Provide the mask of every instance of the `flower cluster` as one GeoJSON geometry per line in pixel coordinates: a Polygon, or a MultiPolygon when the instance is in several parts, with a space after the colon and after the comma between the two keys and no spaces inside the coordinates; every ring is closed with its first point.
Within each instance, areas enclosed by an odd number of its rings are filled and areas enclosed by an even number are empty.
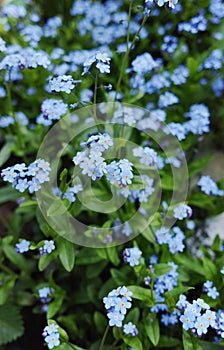
{"type": "Polygon", "coordinates": [[[71,75],[63,75],[51,79],[50,78],[49,83],[51,91],[56,92],[64,92],[68,94],[70,94],[73,89],[75,88],[75,83],[78,82],[74,80],[71,75]]]}
{"type": "MultiPolygon", "coordinates": [[[[174,9],[176,4],[178,3],[178,0],[155,0],[156,4],[157,2],[157,5],[161,7],[162,6],[167,3],[168,3],[168,5],[169,7],[174,9]]],[[[154,1],[154,0],[145,0],[145,3],[151,2],[152,4],[154,1]]]]}
{"type": "Polygon", "coordinates": [[[119,161],[113,161],[108,165],[102,155],[104,151],[109,149],[113,144],[113,140],[107,133],[90,136],[87,142],[82,143],[82,146],[85,147],[85,150],[77,153],[77,154],[73,159],[74,164],[79,166],[81,168],[84,175],[87,174],[92,180],[96,180],[101,179],[104,174],[106,175],[106,179],[112,184],[116,184],[120,187],[124,187],[131,183],[133,177],[132,168],[132,164],[126,159],[122,159],[119,161]]]}
{"type": "Polygon", "coordinates": [[[174,210],[174,217],[178,219],[178,220],[182,220],[186,218],[191,217],[192,213],[192,211],[191,207],[183,203],[179,204],[174,210]]]}
{"type": "Polygon", "coordinates": [[[191,329],[194,333],[196,335],[200,336],[207,333],[209,327],[217,329],[216,317],[216,313],[210,310],[210,306],[204,302],[204,300],[199,298],[191,303],[189,303],[184,295],[180,295],[179,300],[176,305],[179,309],[184,310],[184,314],[180,316],[180,321],[181,321],[184,329],[187,330],[191,329]]]}
{"type": "Polygon", "coordinates": [[[109,57],[107,53],[103,52],[97,52],[97,53],[92,56],[92,57],[87,59],[83,64],[84,68],[82,75],[86,74],[94,63],[96,63],[96,67],[99,71],[101,73],[110,73],[110,62],[111,58],[109,57]]]}
{"type": "Polygon", "coordinates": [[[210,176],[206,175],[201,177],[197,184],[201,187],[202,192],[203,192],[208,195],[223,196],[224,194],[224,190],[220,190],[217,185],[214,181],[210,176]]]}
{"type": "Polygon", "coordinates": [[[136,157],[140,158],[140,163],[145,165],[152,166],[157,166],[158,158],[157,152],[155,152],[152,148],[146,147],[139,147],[133,149],[133,155],[136,157]]]}
{"type": "Polygon", "coordinates": [[[24,163],[15,165],[2,170],[1,175],[4,181],[8,181],[8,182],[12,183],[12,186],[21,192],[24,192],[27,188],[31,194],[34,192],[38,191],[43,183],[49,181],[49,174],[51,169],[49,163],[42,159],[38,159],[33,162],[27,167],[24,163]]]}
{"type": "Polygon", "coordinates": [[[58,325],[54,324],[50,324],[50,325],[45,327],[43,331],[42,335],[44,338],[45,342],[46,342],[49,349],[53,349],[53,348],[58,346],[59,344],[60,346],[60,336],[58,331],[59,327],[58,325]]]}
{"type": "MultiPolygon", "coordinates": [[[[171,266],[171,270],[167,273],[161,276],[156,277],[153,291],[156,297],[155,304],[156,302],[155,306],[151,307],[151,312],[155,312],[157,313],[161,311],[163,312],[161,319],[162,323],[167,326],[169,324],[173,325],[177,323],[178,323],[178,317],[180,313],[178,310],[174,310],[174,312],[170,313],[168,313],[168,307],[166,303],[165,304],[165,299],[163,295],[166,291],[170,291],[171,290],[176,286],[177,286],[178,282],[177,279],[178,275],[177,268],[179,267],[172,262],[168,262],[166,265],[171,266]]],[[[149,267],[153,270],[153,265],[149,267]]]]}
{"type": "Polygon", "coordinates": [[[140,260],[142,253],[142,252],[139,248],[135,247],[133,248],[128,248],[124,249],[123,254],[123,258],[125,263],[127,263],[132,267],[136,266],[140,264],[140,260]]]}
{"type": "Polygon", "coordinates": [[[157,243],[160,244],[168,244],[169,250],[172,254],[175,254],[179,252],[183,252],[185,246],[183,243],[184,238],[185,240],[185,236],[183,232],[178,226],[175,226],[170,230],[165,227],[163,227],[155,232],[155,238],[157,243]]]}
{"type": "Polygon", "coordinates": [[[107,315],[109,319],[109,325],[112,326],[122,327],[122,322],[124,319],[127,312],[127,309],[130,309],[132,305],[131,302],[132,300],[131,295],[132,297],[132,292],[128,290],[124,285],[123,287],[119,287],[109,292],[108,296],[103,298],[103,300],[105,307],[107,311],[107,315]]]}
{"type": "Polygon", "coordinates": [[[51,99],[47,99],[43,101],[41,105],[41,109],[42,113],[37,117],[36,121],[39,125],[40,124],[47,126],[52,125],[52,122],[55,120],[59,120],[61,116],[65,114],[67,111],[67,104],[66,104],[61,100],[51,99]]]}
{"type": "Polygon", "coordinates": [[[216,287],[214,285],[213,287],[213,282],[208,280],[209,281],[206,281],[203,285],[203,291],[207,293],[208,296],[214,300],[218,298],[219,296],[219,292],[218,292],[216,287]]]}

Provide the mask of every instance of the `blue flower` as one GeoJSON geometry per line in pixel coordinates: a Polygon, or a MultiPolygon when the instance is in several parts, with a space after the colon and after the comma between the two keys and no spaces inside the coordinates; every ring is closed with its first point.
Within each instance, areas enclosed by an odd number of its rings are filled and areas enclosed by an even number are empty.
{"type": "Polygon", "coordinates": [[[180,320],[183,324],[183,328],[186,330],[191,329],[194,327],[195,320],[195,316],[193,313],[192,315],[190,311],[185,312],[180,318],[180,320]]]}
{"type": "Polygon", "coordinates": [[[45,341],[47,344],[49,349],[52,349],[60,344],[59,335],[58,333],[50,333],[47,337],[46,335],[45,341]]]}
{"type": "Polygon", "coordinates": [[[21,242],[16,244],[16,251],[19,253],[23,253],[29,251],[30,246],[30,242],[24,239],[21,242]]]}
{"type": "Polygon", "coordinates": [[[191,207],[183,203],[182,202],[179,206],[174,209],[174,217],[180,220],[182,220],[186,218],[191,216],[192,215],[192,211],[191,207]]]}
{"type": "Polygon", "coordinates": [[[142,254],[142,251],[138,249],[140,248],[135,247],[133,248],[127,248],[123,251],[123,255],[124,261],[130,265],[132,267],[136,266],[140,264],[140,258],[142,254]]]}
{"type": "Polygon", "coordinates": [[[122,322],[124,319],[124,315],[118,312],[109,312],[107,315],[109,319],[109,324],[110,326],[114,326],[121,327],[122,326],[122,322]]]}
{"type": "Polygon", "coordinates": [[[43,248],[45,252],[49,254],[54,250],[55,250],[55,245],[53,240],[46,240],[45,239],[43,248]]]}
{"type": "Polygon", "coordinates": [[[137,327],[131,322],[128,322],[130,323],[124,325],[123,328],[124,333],[128,335],[129,334],[133,336],[136,336],[138,333],[137,327]]]}
{"type": "Polygon", "coordinates": [[[203,334],[206,334],[208,332],[209,322],[206,316],[204,315],[197,317],[197,319],[194,325],[195,329],[196,327],[197,333],[199,336],[203,334]]]}

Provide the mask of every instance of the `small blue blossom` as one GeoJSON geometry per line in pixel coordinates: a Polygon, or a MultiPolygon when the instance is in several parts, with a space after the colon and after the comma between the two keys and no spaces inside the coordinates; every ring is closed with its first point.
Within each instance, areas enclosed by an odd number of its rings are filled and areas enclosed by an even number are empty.
{"type": "Polygon", "coordinates": [[[206,175],[201,177],[197,184],[201,187],[201,191],[207,194],[208,195],[222,196],[224,195],[224,191],[223,190],[219,190],[217,184],[212,180],[210,176],[206,175]]]}
{"type": "Polygon", "coordinates": [[[132,267],[136,266],[140,264],[140,258],[142,254],[142,251],[138,249],[140,248],[135,247],[133,248],[126,248],[123,252],[123,258],[126,263],[127,263],[132,267]]]}
{"type": "Polygon", "coordinates": [[[45,252],[49,254],[54,250],[55,250],[55,245],[53,240],[46,240],[45,239],[43,248],[45,252]]]}
{"type": "Polygon", "coordinates": [[[57,346],[60,345],[59,334],[60,333],[52,333],[54,332],[51,333],[45,337],[45,342],[46,342],[49,349],[52,349],[57,346]]]}
{"type": "Polygon", "coordinates": [[[174,209],[174,217],[178,219],[178,220],[182,220],[186,218],[191,216],[192,215],[192,211],[191,207],[183,203],[180,203],[182,204],[178,204],[180,205],[174,209]]]}
{"type": "Polygon", "coordinates": [[[30,247],[30,242],[24,239],[21,242],[16,244],[16,252],[21,253],[23,253],[29,251],[30,247]]]}
{"type": "Polygon", "coordinates": [[[133,336],[136,336],[138,333],[137,327],[131,322],[128,323],[123,326],[123,332],[128,335],[129,334],[133,336]]]}

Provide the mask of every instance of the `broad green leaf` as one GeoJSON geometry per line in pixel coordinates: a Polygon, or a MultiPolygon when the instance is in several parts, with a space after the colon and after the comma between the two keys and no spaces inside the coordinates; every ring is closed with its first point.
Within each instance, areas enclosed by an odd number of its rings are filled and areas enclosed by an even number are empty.
{"type": "Polygon", "coordinates": [[[93,317],[94,321],[97,331],[101,334],[103,334],[107,326],[108,322],[108,321],[104,315],[97,311],[96,310],[93,317]]]}
{"type": "Polygon", "coordinates": [[[10,186],[5,186],[1,188],[0,189],[0,204],[10,201],[15,201],[19,198],[21,197],[21,193],[14,188],[13,188],[10,186]]]}
{"type": "Polygon", "coordinates": [[[206,166],[207,166],[209,162],[210,162],[212,157],[211,156],[208,156],[204,157],[200,159],[194,161],[188,166],[189,176],[191,176],[200,171],[206,166]]]}
{"type": "Polygon", "coordinates": [[[126,287],[132,292],[132,297],[139,300],[143,301],[147,306],[153,306],[154,303],[153,300],[154,299],[151,290],[141,287],[133,285],[129,286],[126,287]]]}
{"type": "Polygon", "coordinates": [[[188,200],[189,205],[198,207],[203,209],[210,210],[215,209],[214,200],[214,196],[209,196],[204,193],[199,192],[191,194],[188,200]]]}
{"type": "Polygon", "coordinates": [[[127,284],[129,279],[128,278],[126,272],[125,274],[125,269],[120,270],[111,268],[110,271],[111,274],[113,278],[117,285],[125,285],[127,284]]]}
{"type": "Polygon", "coordinates": [[[188,57],[187,62],[187,67],[189,70],[192,76],[193,75],[198,71],[198,62],[195,58],[191,57],[188,57]]]}
{"type": "Polygon", "coordinates": [[[222,344],[218,345],[220,344],[215,344],[207,341],[199,340],[199,344],[203,350],[222,350],[224,349],[224,345],[222,344]]]}
{"type": "Polygon", "coordinates": [[[183,341],[184,350],[202,350],[201,346],[198,343],[198,338],[197,338],[193,336],[195,335],[191,334],[183,329],[182,339],[183,341]]]}
{"type": "Polygon", "coordinates": [[[206,279],[211,280],[217,280],[217,276],[219,275],[219,270],[215,264],[209,258],[205,257],[203,259],[203,264],[205,272],[206,279]]]}
{"type": "Polygon", "coordinates": [[[5,305],[0,306],[0,345],[3,345],[15,340],[19,337],[22,336],[24,331],[22,318],[19,312],[18,308],[12,305],[5,304],[5,305]]]}
{"type": "Polygon", "coordinates": [[[52,261],[57,257],[58,253],[57,251],[53,251],[52,253],[45,255],[40,256],[38,264],[38,268],[41,272],[45,270],[45,269],[51,262],[52,261]]]}
{"type": "Polygon", "coordinates": [[[118,266],[120,262],[120,257],[119,259],[117,248],[115,247],[109,247],[111,248],[106,248],[107,255],[110,261],[116,266],[118,266]]]}
{"type": "Polygon", "coordinates": [[[152,319],[152,321],[149,320],[145,321],[145,328],[147,335],[149,339],[155,347],[158,343],[160,338],[160,328],[158,319],[156,317],[152,319]]]}
{"type": "Polygon", "coordinates": [[[176,287],[172,290],[165,292],[164,294],[166,302],[170,310],[172,311],[172,310],[175,306],[177,301],[178,301],[180,294],[186,293],[189,290],[194,289],[194,287],[190,287],[181,286],[177,287],[176,287]]]}
{"type": "Polygon", "coordinates": [[[60,199],[56,199],[50,206],[48,210],[47,211],[47,216],[59,216],[64,214],[68,209],[64,202],[60,199]]]}
{"type": "Polygon", "coordinates": [[[15,284],[16,278],[15,276],[11,277],[10,275],[9,279],[3,282],[1,286],[0,284],[0,305],[6,304],[5,303],[8,298],[10,294],[10,292],[13,288],[15,284]]]}
{"type": "Polygon", "coordinates": [[[160,338],[158,345],[159,348],[171,348],[176,349],[181,343],[179,339],[174,338],[163,335],[161,335],[160,338]]]}
{"type": "Polygon", "coordinates": [[[15,141],[15,137],[10,135],[10,137],[8,137],[6,142],[4,146],[2,148],[0,152],[0,167],[8,160],[11,154],[14,147],[15,141]]]}
{"type": "Polygon", "coordinates": [[[139,321],[140,313],[139,308],[135,307],[136,308],[133,308],[130,310],[125,318],[125,323],[132,322],[135,324],[139,321]]]}
{"type": "Polygon", "coordinates": [[[47,318],[49,319],[55,316],[55,315],[60,309],[63,302],[64,297],[62,296],[57,297],[54,301],[53,301],[49,304],[47,312],[47,318]]]}
{"type": "Polygon", "coordinates": [[[82,248],[79,252],[76,258],[76,264],[79,265],[86,265],[98,263],[98,262],[102,261],[102,259],[97,253],[95,249],[91,248],[82,248]]]}
{"type": "Polygon", "coordinates": [[[137,336],[131,337],[133,336],[127,336],[123,335],[123,337],[122,337],[125,343],[130,346],[136,350],[142,350],[143,348],[142,349],[142,344],[140,340],[137,336]]]}
{"type": "Polygon", "coordinates": [[[26,260],[24,256],[16,252],[14,247],[13,247],[9,245],[3,245],[3,247],[2,248],[6,256],[15,266],[21,270],[28,271],[30,267],[26,260]]]}
{"type": "Polygon", "coordinates": [[[153,266],[154,272],[154,273],[156,276],[160,276],[165,274],[169,272],[170,270],[171,272],[172,266],[168,266],[168,265],[164,263],[160,263],[158,264],[157,264],[153,266]]]}
{"type": "Polygon", "coordinates": [[[62,264],[66,271],[70,272],[73,269],[75,261],[75,248],[74,244],[68,241],[61,237],[58,237],[57,240],[57,249],[59,254],[59,258],[62,264]]]}
{"type": "Polygon", "coordinates": [[[91,279],[94,278],[95,278],[101,274],[101,273],[107,265],[109,263],[105,260],[104,260],[100,262],[97,265],[93,264],[95,265],[89,264],[91,265],[87,266],[86,270],[86,274],[87,278],[91,279]]]}

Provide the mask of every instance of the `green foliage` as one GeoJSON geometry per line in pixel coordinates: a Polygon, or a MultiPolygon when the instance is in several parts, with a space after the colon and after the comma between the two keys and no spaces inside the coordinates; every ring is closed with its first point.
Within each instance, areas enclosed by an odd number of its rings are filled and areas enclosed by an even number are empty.
{"type": "Polygon", "coordinates": [[[3,345],[13,341],[19,337],[23,335],[24,330],[22,318],[19,311],[17,307],[14,306],[9,304],[5,304],[0,306],[0,345],[3,345]]]}

